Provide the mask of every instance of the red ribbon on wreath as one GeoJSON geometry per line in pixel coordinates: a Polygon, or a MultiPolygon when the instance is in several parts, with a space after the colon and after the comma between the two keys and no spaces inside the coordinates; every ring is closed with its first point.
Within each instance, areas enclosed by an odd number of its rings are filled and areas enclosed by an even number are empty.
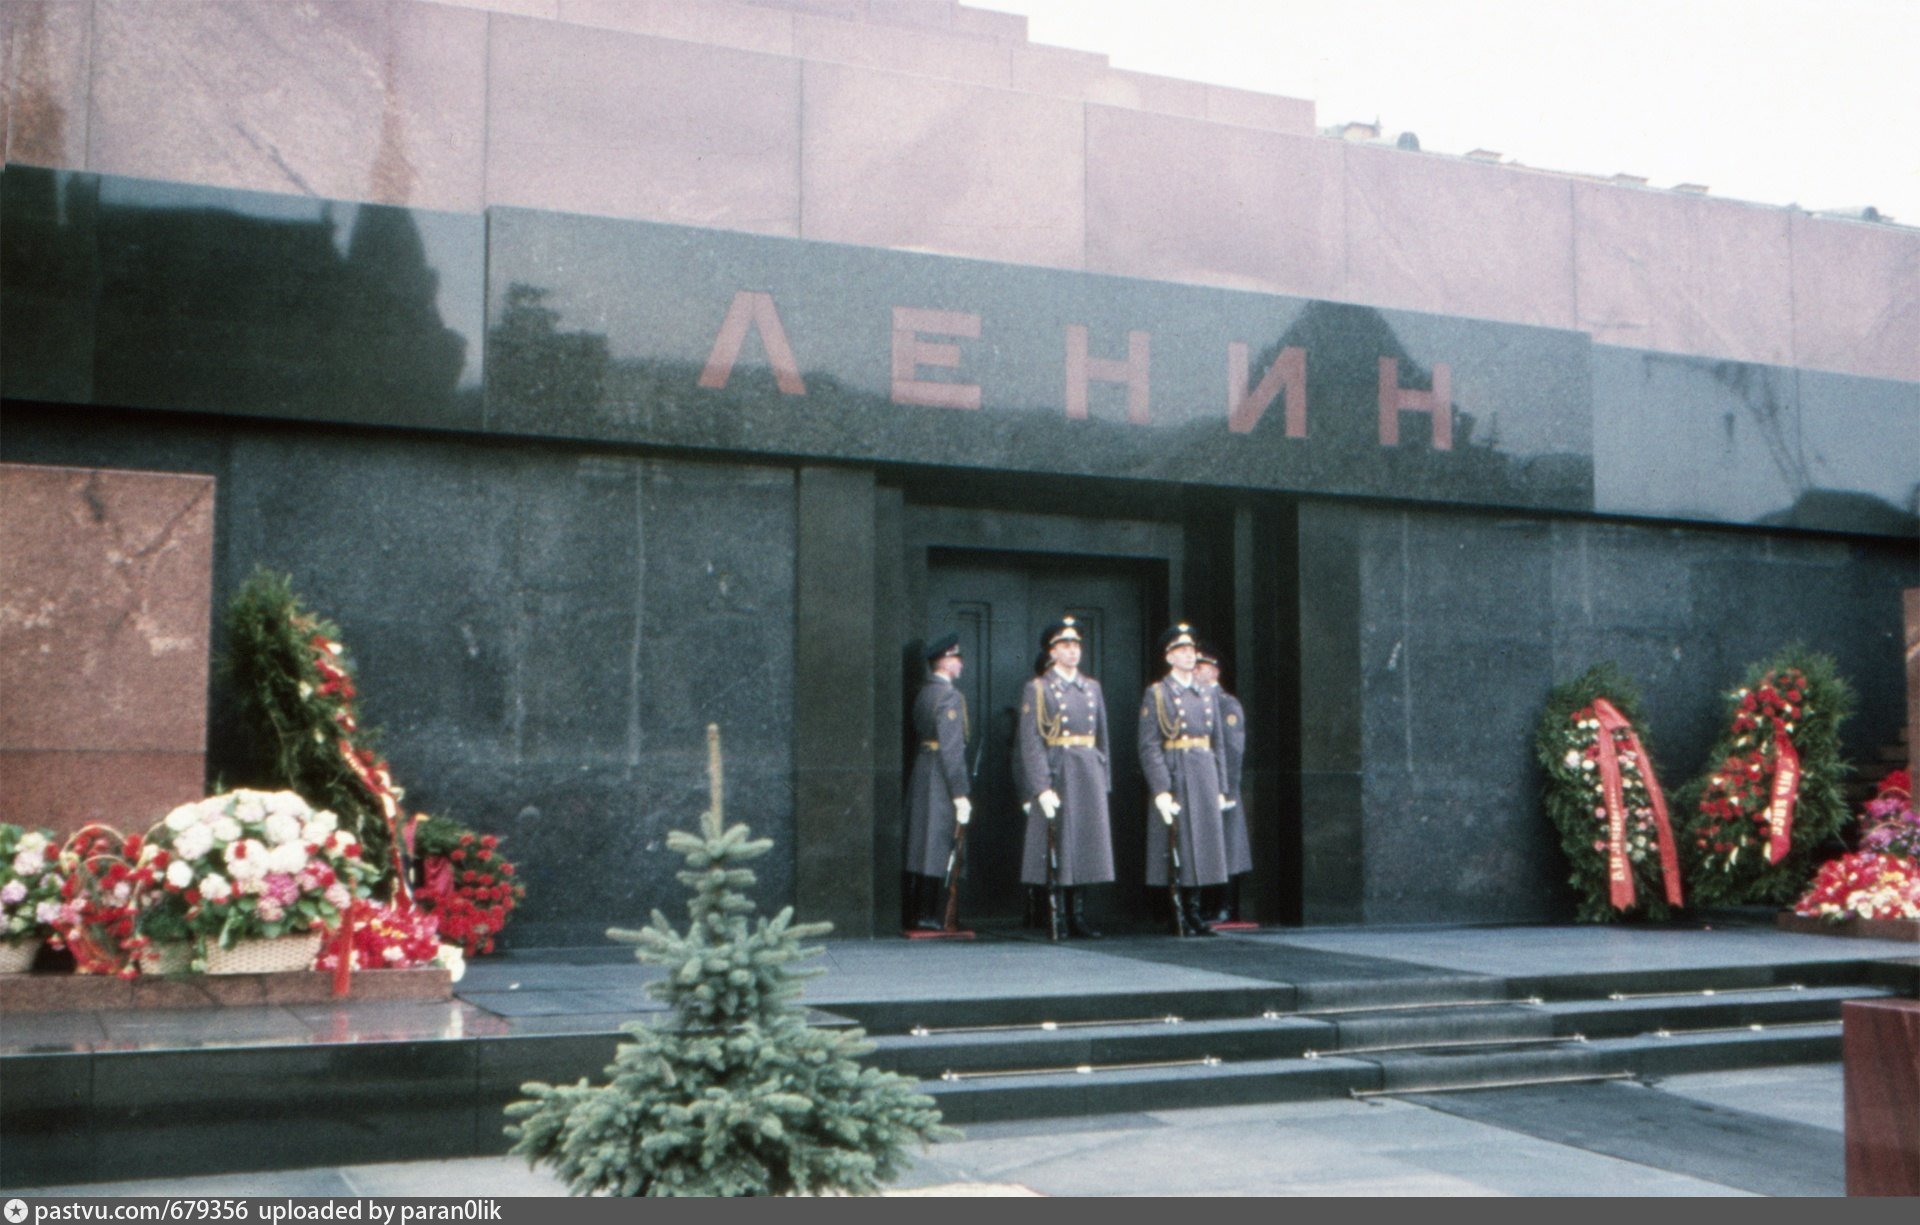
{"type": "Polygon", "coordinates": [[[1617,910],[1629,909],[1636,901],[1636,891],[1626,849],[1626,812],[1615,732],[1623,732],[1627,749],[1636,755],[1655,819],[1658,847],[1667,901],[1676,908],[1683,904],[1677,850],[1664,796],[1657,782],[1650,759],[1631,724],[1606,698],[1599,698],[1592,707],[1601,732],[1597,742],[1599,768],[1609,827],[1608,841],[1610,902],[1617,910]]]}
{"type": "Polygon", "coordinates": [[[1792,821],[1801,773],[1801,764],[1796,750],[1784,729],[1775,725],[1775,770],[1767,814],[1769,832],[1768,861],[1777,864],[1790,851],[1792,821]]]}

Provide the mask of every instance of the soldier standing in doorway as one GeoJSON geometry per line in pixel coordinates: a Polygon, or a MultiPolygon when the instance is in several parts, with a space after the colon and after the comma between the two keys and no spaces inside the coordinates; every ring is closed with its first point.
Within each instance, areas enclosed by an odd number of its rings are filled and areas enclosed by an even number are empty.
{"type": "Polygon", "coordinates": [[[924,931],[942,930],[943,886],[958,830],[971,820],[971,800],[965,747],[971,729],[965,698],[956,684],[964,665],[957,635],[949,635],[927,646],[928,675],[915,701],[912,718],[918,744],[908,782],[909,824],[905,864],[913,886],[913,928],[924,931]]]}
{"type": "Polygon", "coordinates": [[[1242,779],[1247,733],[1244,710],[1239,700],[1220,685],[1220,653],[1209,644],[1202,644],[1194,671],[1202,686],[1212,690],[1218,703],[1225,765],[1223,828],[1229,881],[1208,920],[1213,923],[1241,921],[1241,879],[1253,869],[1248,822],[1242,791],[1242,779]]]}
{"type": "Polygon", "coordinates": [[[1061,889],[1066,935],[1078,938],[1099,938],[1085,918],[1085,887],[1114,880],[1108,799],[1112,781],[1104,694],[1097,680],[1079,671],[1083,639],[1073,617],[1068,616],[1048,627],[1040,642],[1047,666],[1024,690],[1016,734],[1014,770],[1019,793],[1028,814],[1021,871],[1022,883],[1044,890],[1053,884],[1061,889]],[[1057,849],[1057,879],[1049,881],[1048,844],[1051,823],[1057,849]]]}
{"type": "Polygon", "coordinates": [[[1213,691],[1202,686],[1194,673],[1199,648],[1190,626],[1180,623],[1162,635],[1159,646],[1169,673],[1146,690],[1140,715],[1138,741],[1140,762],[1153,802],[1147,832],[1147,878],[1149,886],[1170,886],[1169,837],[1177,838],[1179,878],[1177,882],[1174,923],[1176,932],[1213,936],[1199,911],[1199,889],[1226,882],[1228,874],[1222,817],[1226,770],[1218,704],[1213,691]]]}

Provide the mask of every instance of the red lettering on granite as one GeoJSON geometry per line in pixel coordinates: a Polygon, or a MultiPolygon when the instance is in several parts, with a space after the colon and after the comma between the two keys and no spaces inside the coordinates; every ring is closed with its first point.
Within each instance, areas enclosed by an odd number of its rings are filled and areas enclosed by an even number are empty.
{"type": "Polygon", "coordinates": [[[978,410],[982,404],[981,387],[971,384],[919,380],[915,377],[920,366],[958,369],[962,357],[958,344],[927,340],[925,335],[978,339],[981,333],[981,317],[976,314],[896,306],[893,311],[892,344],[892,399],[895,404],[978,410]]]}
{"type": "Polygon", "coordinates": [[[1265,372],[1258,385],[1249,390],[1249,347],[1240,341],[1228,344],[1228,375],[1227,390],[1229,430],[1235,433],[1250,433],[1278,394],[1285,391],[1284,412],[1286,437],[1303,438],[1307,434],[1306,351],[1296,345],[1283,348],[1265,372]]]}
{"type": "Polygon", "coordinates": [[[1090,381],[1121,383],[1127,386],[1127,420],[1133,424],[1149,424],[1150,335],[1143,331],[1128,331],[1128,356],[1124,359],[1091,358],[1089,354],[1088,327],[1076,324],[1066,327],[1065,411],[1068,418],[1085,419],[1088,415],[1088,385],[1090,381]]]}
{"type": "Polygon", "coordinates": [[[1382,356],[1378,361],[1379,393],[1379,437],[1381,445],[1394,446],[1399,443],[1399,415],[1403,412],[1424,412],[1431,416],[1432,448],[1441,451],[1451,450],[1452,442],[1452,410],[1450,388],[1450,368],[1445,362],[1432,365],[1431,390],[1405,388],[1400,385],[1397,359],[1382,356]]]}
{"type": "Polygon", "coordinates": [[[726,387],[750,328],[757,329],[778,387],[783,394],[805,396],[806,389],[771,293],[743,290],[736,293],[723,321],[698,383],[702,388],[721,389],[726,387]]]}

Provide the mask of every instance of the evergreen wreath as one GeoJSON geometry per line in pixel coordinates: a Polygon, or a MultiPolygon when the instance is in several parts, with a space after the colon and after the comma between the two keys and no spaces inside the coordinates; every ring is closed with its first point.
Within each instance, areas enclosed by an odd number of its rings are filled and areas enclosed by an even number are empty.
{"type": "Polygon", "coordinates": [[[233,684],[244,724],[255,741],[257,784],[267,790],[291,789],[319,810],[331,810],[363,846],[363,864],[377,874],[375,892],[386,894],[399,878],[389,805],[402,796],[374,748],[377,732],[360,727],[353,709],[357,693],[338,625],[303,607],[287,576],[258,567],[230,601],[225,618],[229,645],[224,667],[233,684]]]}
{"type": "Polygon", "coordinates": [[[1576,893],[1576,919],[1583,922],[1609,922],[1631,917],[1663,920],[1672,913],[1659,849],[1657,823],[1647,779],[1659,784],[1645,733],[1640,727],[1638,688],[1618,666],[1608,661],[1551,690],[1536,733],[1536,757],[1546,775],[1544,805],[1560,836],[1571,869],[1569,881],[1576,893]],[[1626,817],[1624,849],[1633,885],[1634,904],[1623,911],[1612,904],[1610,884],[1610,824],[1602,778],[1600,737],[1612,735],[1626,817]],[[1629,721],[1630,728],[1607,733],[1597,715],[1595,704],[1604,699],[1629,721]]]}
{"type": "Polygon", "coordinates": [[[663,1024],[630,1023],[604,1086],[524,1084],[528,1098],[506,1107],[513,1152],[552,1166],[574,1194],[656,1195],[752,1195],[871,1191],[900,1173],[906,1146],[950,1137],[933,1102],[907,1077],[861,1065],[860,1057],[875,1049],[860,1028],[810,1027],[795,999],[808,972],[792,964],[821,951],[801,943],[831,930],[828,923],[795,924],[791,906],[748,927],[756,904],[742,893],[756,878],[743,864],[768,852],[771,841],[751,838],[746,825],[723,826],[718,728],[708,727],[712,801],[696,834],[675,830],[668,844],[688,861],[678,878],[692,890],[689,928],[681,934],[658,909],[645,930],[609,932],[610,937],[636,946],[636,957],[672,971],[649,990],[673,1009],[663,1024]]]}
{"type": "Polygon", "coordinates": [[[1843,790],[1850,766],[1841,758],[1839,727],[1853,710],[1854,694],[1830,656],[1795,645],[1748,669],[1742,686],[1727,695],[1727,728],[1708,755],[1709,766],[1681,792],[1676,805],[1690,823],[1682,844],[1689,856],[1688,893],[1703,905],[1782,904],[1792,901],[1807,885],[1824,850],[1845,850],[1837,839],[1849,816],[1843,790]],[[1782,796],[1791,803],[1791,829],[1785,854],[1775,861],[1770,852],[1770,835],[1782,796]],[[1789,764],[1797,758],[1797,776],[1780,777],[1784,743],[1789,764]]]}

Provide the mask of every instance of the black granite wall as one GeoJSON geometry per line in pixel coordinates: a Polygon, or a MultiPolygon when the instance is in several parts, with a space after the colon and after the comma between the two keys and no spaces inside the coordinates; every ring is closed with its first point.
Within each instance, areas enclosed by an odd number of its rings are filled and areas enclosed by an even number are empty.
{"type": "MultiPolygon", "coordinates": [[[[771,909],[794,898],[793,745],[795,474],[789,469],[684,462],[513,444],[172,416],[156,431],[151,415],[86,411],[86,429],[73,429],[75,409],[8,404],[4,455],[8,461],[210,472],[218,481],[216,609],[258,563],[288,572],[309,604],[338,622],[356,661],[365,721],[376,725],[408,803],[504,836],[529,890],[508,942],[526,944],[597,942],[608,925],[638,925],[656,905],[680,917],[679,858],[665,849],[667,831],[691,826],[706,802],[704,725],[720,723],[727,753],[729,815],[777,843],[761,864],[759,896],[771,909]]],[[[230,778],[243,768],[244,753],[217,680],[209,769],[230,778]]]]}
{"type": "Polygon", "coordinates": [[[1896,739],[1903,719],[1899,592],[1920,579],[1913,544],[1532,517],[1417,511],[1310,502],[1299,509],[1302,771],[1297,780],[1304,835],[1304,917],[1311,922],[1455,922],[1557,919],[1570,915],[1563,863],[1538,803],[1540,779],[1530,759],[1533,728],[1548,688],[1601,660],[1615,659],[1639,681],[1662,778],[1675,787],[1698,769],[1718,727],[1722,691],[1737,683],[1745,665],[1794,640],[1831,653],[1860,693],[1859,712],[1845,729],[1846,750],[1858,761],[1896,739]]]}

